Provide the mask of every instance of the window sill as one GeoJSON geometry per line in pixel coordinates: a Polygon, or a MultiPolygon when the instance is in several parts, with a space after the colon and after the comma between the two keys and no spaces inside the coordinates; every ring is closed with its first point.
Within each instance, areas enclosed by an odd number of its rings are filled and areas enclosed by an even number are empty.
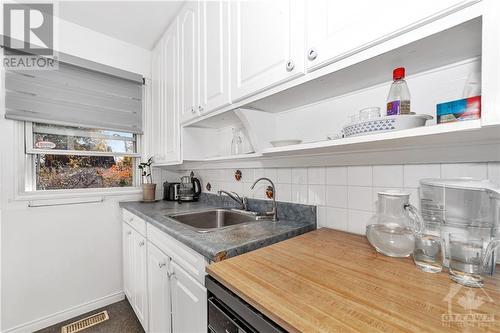
{"type": "Polygon", "coordinates": [[[15,196],[15,201],[43,200],[62,199],[74,199],[94,197],[115,197],[137,195],[142,193],[141,187],[129,187],[127,188],[116,188],[94,189],[84,189],[62,190],[33,191],[26,191],[19,193],[15,196]]]}

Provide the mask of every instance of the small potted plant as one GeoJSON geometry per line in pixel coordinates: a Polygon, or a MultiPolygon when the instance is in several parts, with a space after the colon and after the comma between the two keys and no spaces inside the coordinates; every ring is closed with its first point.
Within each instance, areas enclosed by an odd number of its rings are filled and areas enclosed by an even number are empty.
{"type": "Polygon", "coordinates": [[[138,168],[140,169],[142,178],[143,201],[151,201],[149,202],[155,201],[155,197],[156,185],[152,182],[152,178],[151,165],[153,161],[152,156],[147,161],[139,164],[138,168]]]}

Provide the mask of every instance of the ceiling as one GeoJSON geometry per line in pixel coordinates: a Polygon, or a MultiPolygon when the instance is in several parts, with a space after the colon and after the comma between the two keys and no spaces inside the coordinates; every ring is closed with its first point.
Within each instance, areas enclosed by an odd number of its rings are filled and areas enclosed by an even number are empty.
{"type": "Polygon", "coordinates": [[[138,46],[150,50],[161,36],[165,30],[175,17],[184,1],[165,1],[62,1],[58,2],[58,16],[63,19],[115,38],[138,46]]]}

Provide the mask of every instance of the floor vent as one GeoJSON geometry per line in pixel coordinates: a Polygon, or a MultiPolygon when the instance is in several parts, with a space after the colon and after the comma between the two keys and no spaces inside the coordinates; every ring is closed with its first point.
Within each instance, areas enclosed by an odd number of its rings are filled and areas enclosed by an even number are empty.
{"type": "Polygon", "coordinates": [[[61,329],[61,333],[75,333],[96,325],[105,321],[109,319],[107,311],[103,311],[90,316],[64,326],[61,329]]]}

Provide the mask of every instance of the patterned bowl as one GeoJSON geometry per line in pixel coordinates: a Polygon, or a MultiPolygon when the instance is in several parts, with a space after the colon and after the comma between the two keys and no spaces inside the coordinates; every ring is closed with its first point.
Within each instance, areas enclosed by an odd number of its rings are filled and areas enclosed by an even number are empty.
{"type": "Polygon", "coordinates": [[[415,114],[413,115],[399,115],[385,116],[373,119],[366,120],[362,120],[345,125],[343,128],[344,137],[349,137],[358,136],[376,133],[381,133],[418,127],[425,126],[427,120],[433,119],[432,116],[424,114],[415,114]]]}

